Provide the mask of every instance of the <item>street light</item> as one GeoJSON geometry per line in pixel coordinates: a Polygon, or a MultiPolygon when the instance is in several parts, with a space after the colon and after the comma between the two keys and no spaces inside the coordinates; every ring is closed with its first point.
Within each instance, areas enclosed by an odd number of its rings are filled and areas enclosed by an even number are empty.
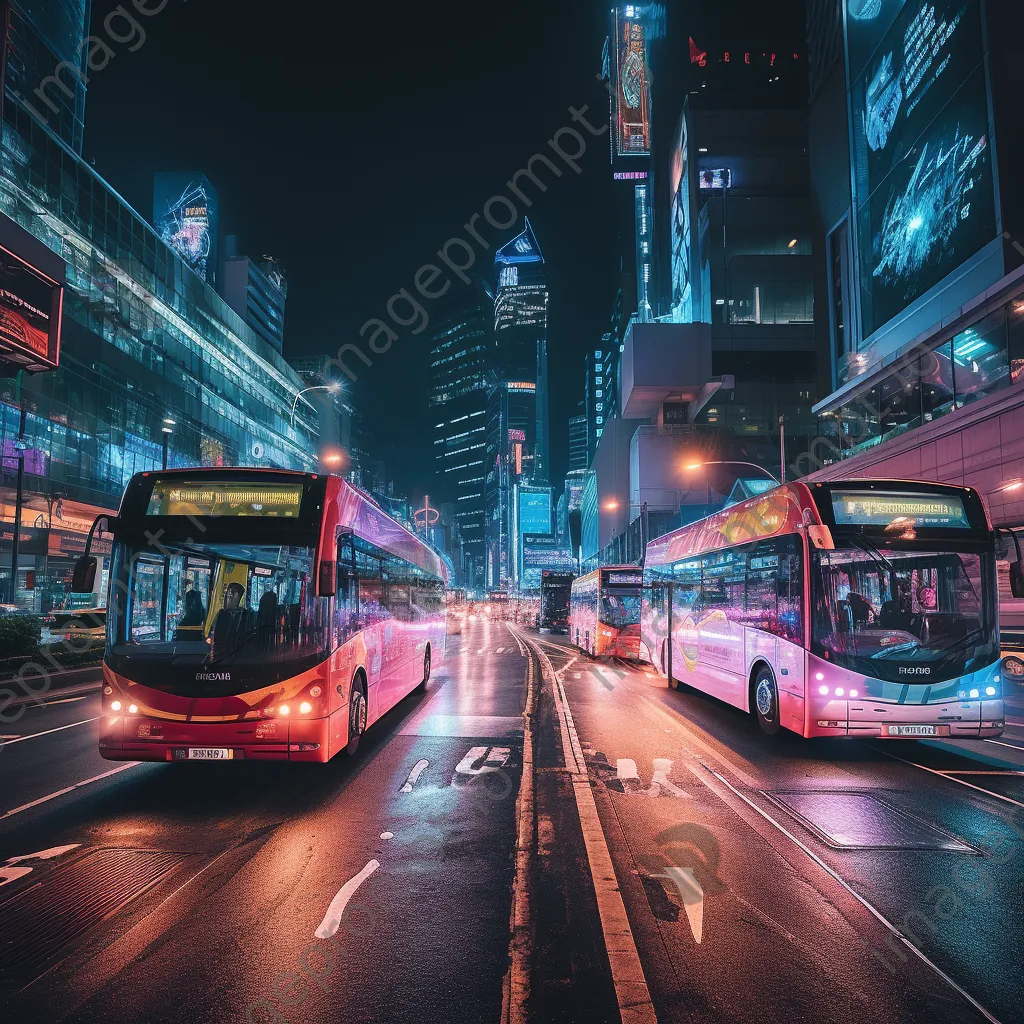
{"type": "MultiPolygon", "coordinates": [[[[776,485],[780,485],[779,480],[767,470],[750,462],[738,460],[715,460],[694,462],[685,464],[684,469],[688,471],[695,471],[704,469],[709,466],[726,465],[744,466],[757,470],[761,478],[767,478],[773,481],[776,485]]],[[[711,505],[711,481],[705,472],[705,481],[707,488],[707,505],[711,505]]]]}
{"type": "Polygon", "coordinates": [[[335,381],[327,385],[317,385],[308,387],[303,389],[298,392],[293,402],[291,410],[290,423],[291,427],[294,427],[294,419],[297,403],[300,397],[309,392],[322,390],[337,394],[342,390],[340,382],[335,381]]]}

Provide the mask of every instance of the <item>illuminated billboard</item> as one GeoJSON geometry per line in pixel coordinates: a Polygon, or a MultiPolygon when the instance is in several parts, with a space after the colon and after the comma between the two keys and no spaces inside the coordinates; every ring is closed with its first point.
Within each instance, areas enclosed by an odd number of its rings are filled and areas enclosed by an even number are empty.
{"type": "Polygon", "coordinates": [[[531,489],[520,487],[518,491],[518,531],[520,535],[533,534],[550,534],[552,530],[552,493],[550,489],[531,489]]]}
{"type": "Polygon", "coordinates": [[[693,321],[691,271],[691,230],[687,119],[685,110],[680,117],[676,142],[672,152],[670,185],[671,191],[671,267],[672,290],[671,307],[673,322],[688,323],[693,321]]]}
{"type": "Polygon", "coordinates": [[[650,112],[651,98],[647,30],[640,18],[643,8],[627,6],[614,10],[614,61],[615,89],[614,106],[617,155],[622,156],[650,156],[650,112]]]}
{"type": "Polygon", "coordinates": [[[849,4],[848,17],[851,57],[862,61],[862,72],[853,85],[854,151],[864,335],[868,336],[933,287],[997,236],[997,227],[989,111],[983,54],[980,0],[908,0],[849,4]],[[883,36],[878,30],[882,23],[892,25],[883,36]]]}
{"type": "Polygon", "coordinates": [[[178,254],[181,259],[205,281],[214,285],[217,274],[218,238],[218,197],[210,182],[201,174],[159,173],[154,178],[154,225],[161,239],[178,254]]]}
{"type": "Polygon", "coordinates": [[[0,245],[0,364],[31,372],[57,369],[59,361],[63,286],[0,245]]]}

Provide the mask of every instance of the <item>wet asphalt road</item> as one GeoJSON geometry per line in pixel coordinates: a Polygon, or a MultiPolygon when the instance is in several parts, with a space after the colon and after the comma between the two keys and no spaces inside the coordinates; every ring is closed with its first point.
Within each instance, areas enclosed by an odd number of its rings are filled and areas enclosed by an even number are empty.
{"type": "MultiPolygon", "coordinates": [[[[423,696],[410,696],[367,734],[356,757],[320,765],[198,764],[124,766],[101,760],[96,750],[97,693],[60,695],[0,728],[0,1004],[9,1020],[74,1022],[203,1021],[497,1022],[504,1019],[528,659],[507,625],[482,619],[468,624],[423,696]],[[338,923],[338,902],[353,889],[338,923]]],[[[537,1022],[618,1021],[619,1017],[590,858],[564,753],[564,693],[650,997],[660,1022],[1024,1021],[1024,935],[1024,724],[1012,724],[998,744],[851,743],[762,737],[747,716],[699,694],[672,692],[648,666],[593,661],[554,636],[516,629],[525,644],[535,644],[562,685],[559,694],[537,664],[534,733],[536,824],[529,878],[533,944],[529,965],[528,1020],[537,1022]]]]}
{"type": "Polygon", "coordinates": [[[0,864],[33,870],[0,886],[0,999],[14,1020],[133,1022],[138,1021],[497,1021],[508,955],[516,803],[521,771],[526,659],[504,625],[482,621],[449,642],[454,651],[437,670],[426,695],[409,697],[367,733],[355,758],[338,757],[328,765],[138,765],[98,778],[123,766],[102,760],[95,749],[99,694],[32,710],[3,728],[9,739],[0,754],[2,793],[0,828],[0,864]],[[316,937],[344,885],[362,875],[332,938],[316,937]],[[475,746],[496,770],[475,774],[485,760],[465,761],[475,746]],[[25,806],[91,778],[96,781],[32,806],[25,806]],[[410,792],[401,792],[412,770],[426,760],[410,792]],[[45,859],[19,859],[75,844],[45,859]]]}
{"type": "Polygon", "coordinates": [[[649,666],[598,662],[569,648],[564,638],[525,634],[539,640],[563,686],[595,788],[598,809],[659,1021],[909,1021],[1024,1020],[1020,966],[1024,959],[1024,774],[1011,761],[1024,759],[1019,727],[1008,729],[1003,746],[987,745],[981,756],[1010,758],[1004,765],[965,759],[949,745],[806,741],[788,734],[766,739],[748,716],[701,694],[671,691],[649,666]],[[833,830],[831,843],[815,828],[824,807],[851,835],[833,830]],[[703,891],[702,898],[676,883],[672,868],[690,869],[703,891]],[[935,966],[915,954],[881,919],[908,938],[935,966]],[[785,803],[815,815],[801,820],[785,803]]]}

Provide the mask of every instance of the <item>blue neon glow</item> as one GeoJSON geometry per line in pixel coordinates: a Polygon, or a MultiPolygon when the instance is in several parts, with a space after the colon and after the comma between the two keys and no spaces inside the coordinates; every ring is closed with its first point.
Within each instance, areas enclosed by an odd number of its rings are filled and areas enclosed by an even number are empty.
{"type": "Polygon", "coordinates": [[[527,217],[523,232],[496,252],[495,263],[502,263],[509,264],[543,262],[543,257],[532,228],[527,217]]]}

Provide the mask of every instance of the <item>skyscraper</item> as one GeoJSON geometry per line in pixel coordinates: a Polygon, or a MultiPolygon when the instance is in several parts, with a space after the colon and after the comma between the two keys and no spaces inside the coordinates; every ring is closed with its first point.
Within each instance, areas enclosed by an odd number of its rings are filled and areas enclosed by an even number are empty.
{"type": "Polygon", "coordinates": [[[429,407],[433,418],[434,459],[438,486],[434,501],[449,504],[454,508],[452,518],[461,536],[466,560],[472,562],[474,579],[482,578],[484,547],[484,487],[486,452],[488,389],[493,377],[493,300],[484,282],[477,280],[470,295],[460,293],[435,320],[430,357],[429,407]]]}
{"type": "Polygon", "coordinates": [[[494,378],[489,392],[485,488],[486,542],[486,579],[489,587],[504,587],[513,579],[517,538],[512,536],[517,521],[514,506],[517,485],[544,486],[548,483],[549,441],[547,386],[547,316],[548,294],[544,259],[528,219],[522,232],[495,253],[494,378]]]}
{"type": "Polygon", "coordinates": [[[287,295],[287,282],[282,268],[271,256],[264,256],[257,262],[242,253],[237,235],[227,235],[224,241],[224,261],[220,271],[219,290],[226,301],[245,321],[253,331],[279,353],[283,352],[285,306],[287,295]]]}
{"type": "Polygon", "coordinates": [[[580,414],[569,418],[569,471],[584,470],[588,467],[587,418],[582,410],[584,402],[579,402],[580,414]]]}

